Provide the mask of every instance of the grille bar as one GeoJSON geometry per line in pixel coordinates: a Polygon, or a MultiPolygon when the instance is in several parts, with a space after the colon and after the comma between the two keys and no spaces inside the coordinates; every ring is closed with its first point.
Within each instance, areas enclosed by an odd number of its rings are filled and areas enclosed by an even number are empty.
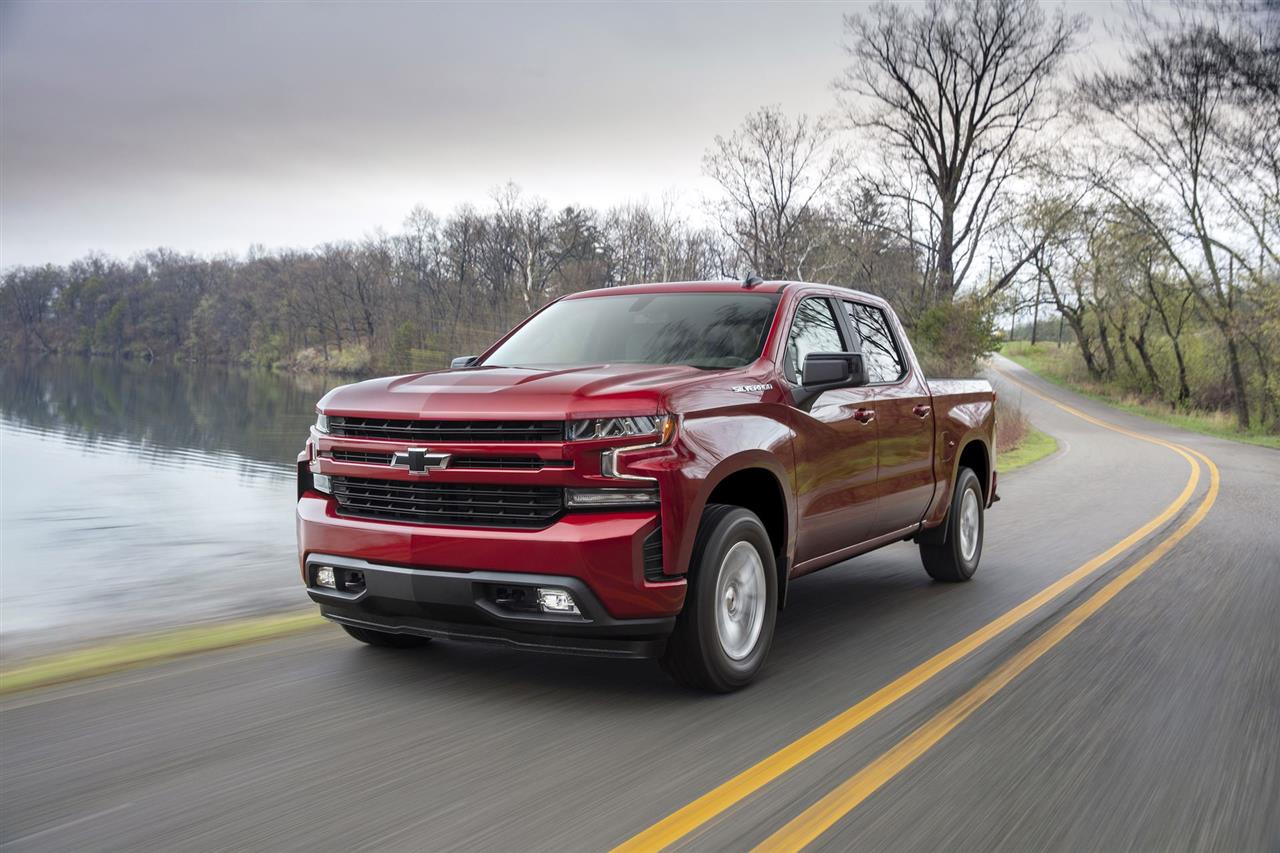
{"type": "Polygon", "coordinates": [[[662,531],[660,526],[647,536],[642,545],[643,569],[643,575],[648,582],[659,582],[672,579],[665,576],[663,570],[663,554],[662,531]]]}
{"type": "Polygon", "coordinates": [[[342,462],[389,465],[391,463],[393,454],[389,452],[374,452],[347,450],[333,450],[330,455],[336,461],[342,462]]]}
{"type": "MultiPolygon", "coordinates": [[[[569,460],[547,460],[536,457],[510,457],[452,456],[447,467],[453,469],[522,470],[540,470],[546,468],[570,468],[572,464],[569,460]]],[[[356,450],[335,449],[329,452],[332,459],[341,462],[386,465],[390,465],[393,453],[356,450]]]]}
{"type": "Polygon", "coordinates": [[[551,460],[534,457],[481,457],[453,456],[449,463],[448,468],[506,470],[539,470],[545,468],[567,468],[573,466],[569,460],[551,460]]]}
{"type": "Polygon", "coordinates": [[[477,442],[559,442],[565,439],[565,426],[563,421],[453,421],[389,419],[333,416],[329,420],[330,435],[350,437],[393,439],[399,440],[454,443],[477,442]]]}
{"type": "Polygon", "coordinates": [[[546,527],[563,511],[563,489],[557,487],[480,485],[406,482],[343,477],[333,477],[333,494],[343,515],[444,525],[531,528],[546,527]]]}

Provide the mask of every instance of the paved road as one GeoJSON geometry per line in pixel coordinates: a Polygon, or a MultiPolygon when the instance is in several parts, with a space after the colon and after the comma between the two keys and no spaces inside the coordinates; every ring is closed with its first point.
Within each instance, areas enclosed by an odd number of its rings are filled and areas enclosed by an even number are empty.
{"type": "MultiPolygon", "coordinates": [[[[330,628],[275,642],[10,698],[0,708],[0,842],[5,850],[600,850],[623,842],[792,743],[1058,580],[1160,514],[1185,488],[1193,465],[1172,449],[1102,428],[997,378],[998,386],[1063,443],[1058,455],[1001,480],[1002,501],[990,512],[983,564],[973,583],[949,587],[928,582],[912,546],[900,544],[796,583],[763,678],[748,691],[725,697],[686,693],[647,663],[531,656],[508,650],[442,643],[412,655],[362,647],[330,628]]],[[[1160,427],[1055,389],[1003,362],[1019,380],[1094,417],[1201,451],[1221,469],[1221,491],[1201,523],[1072,632],[829,823],[812,847],[836,850],[1275,850],[1280,848],[1280,453],[1160,427]]],[[[883,755],[935,728],[941,713],[1068,621],[1071,613],[1188,521],[1209,492],[1211,472],[1201,463],[1195,493],[1167,522],[1097,573],[923,683],[795,767],[693,825],[676,846],[696,850],[739,849],[759,844],[883,755]]]]}

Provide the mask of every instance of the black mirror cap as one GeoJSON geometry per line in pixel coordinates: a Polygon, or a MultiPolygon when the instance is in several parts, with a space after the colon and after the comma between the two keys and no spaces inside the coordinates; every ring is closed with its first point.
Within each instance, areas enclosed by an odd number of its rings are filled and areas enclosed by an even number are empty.
{"type": "Polygon", "coordinates": [[[450,366],[451,369],[457,369],[470,367],[478,360],[478,356],[460,356],[452,359],[450,366]]]}
{"type": "Polygon", "coordinates": [[[805,358],[802,375],[802,384],[804,388],[812,390],[862,386],[868,383],[863,356],[859,353],[810,353],[805,358]]]}

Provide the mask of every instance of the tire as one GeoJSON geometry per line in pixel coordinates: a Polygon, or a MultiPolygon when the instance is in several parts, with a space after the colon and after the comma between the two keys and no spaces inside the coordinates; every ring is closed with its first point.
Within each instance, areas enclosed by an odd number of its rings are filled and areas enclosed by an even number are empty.
{"type": "Polygon", "coordinates": [[[397,634],[346,625],[342,625],[343,630],[352,637],[361,642],[372,646],[392,648],[415,648],[423,646],[430,642],[432,638],[411,635],[397,634]]]}
{"type": "Polygon", "coordinates": [[[960,582],[969,580],[977,569],[981,558],[984,529],[984,501],[981,485],[977,476],[971,469],[962,466],[957,473],[956,484],[947,516],[944,542],[936,544],[921,543],[920,552],[924,567],[932,579],[943,582],[960,582]]]}
{"type": "Polygon", "coordinates": [[[751,682],[762,667],[772,641],[777,613],[777,569],[768,533],[754,513],[736,506],[711,504],[704,510],[694,546],[685,603],[661,660],[662,667],[678,682],[696,688],[723,693],[740,689],[751,682]]]}

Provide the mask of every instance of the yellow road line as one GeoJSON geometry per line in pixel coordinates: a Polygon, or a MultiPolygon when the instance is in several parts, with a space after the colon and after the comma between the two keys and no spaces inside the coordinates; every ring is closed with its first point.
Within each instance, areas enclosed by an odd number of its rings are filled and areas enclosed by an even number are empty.
{"type": "MultiPolygon", "coordinates": [[[[1094,557],[1038,593],[902,675],[844,711],[621,844],[612,853],[659,850],[669,846],[854,730],[867,720],[888,707],[1084,580],[1167,522],[1189,502],[1199,482],[1200,468],[1189,454],[1174,443],[1109,424],[1022,386],[1027,390],[1067,412],[1106,429],[1168,448],[1186,459],[1191,472],[1181,493],[1161,513],[1103,552],[1094,557]]],[[[1023,384],[1001,373],[1017,385],[1023,384]]]]}
{"type": "Polygon", "coordinates": [[[920,757],[992,697],[1132,583],[1167,553],[1203,520],[1216,500],[1220,481],[1219,471],[1212,461],[1199,452],[1190,451],[1207,465],[1211,473],[1211,484],[1204,499],[1191,517],[1140,559],[1071,611],[1048,630],[1014,655],[947,707],[860,771],[839,785],[756,847],[762,853],[800,850],[817,838],[874,792],[920,757]]]}

